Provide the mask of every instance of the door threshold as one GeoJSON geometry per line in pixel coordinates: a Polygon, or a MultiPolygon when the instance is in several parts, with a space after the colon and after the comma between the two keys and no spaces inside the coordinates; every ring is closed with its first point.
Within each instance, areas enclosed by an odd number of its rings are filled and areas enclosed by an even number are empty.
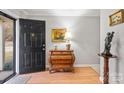
{"type": "Polygon", "coordinates": [[[0,84],[3,84],[10,79],[16,75],[16,73],[13,73],[13,74],[9,76],[3,80],[0,81],[0,84]]]}

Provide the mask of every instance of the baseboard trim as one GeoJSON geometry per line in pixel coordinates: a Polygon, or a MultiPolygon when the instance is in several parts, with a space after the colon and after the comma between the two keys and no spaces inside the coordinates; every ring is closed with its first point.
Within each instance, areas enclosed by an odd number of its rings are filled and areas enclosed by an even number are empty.
{"type": "Polygon", "coordinates": [[[83,67],[94,66],[98,66],[100,64],[74,64],[74,67],[83,67]]]}
{"type": "MultiPolygon", "coordinates": [[[[91,67],[99,74],[100,73],[99,68],[100,70],[100,64],[74,64],[74,67],[91,67]]],[[[48,66],[50,65],[46,65],[46,68],[50,67],[48,66]]]]}
{"type": "MultiPolygon", "coordinates": [[[[74,64],[74,67],[85,67],[92,66],[101,65],[99,64],[74,64]]],[[[49,65],[46,65],[46,67],[49,67],[49,65]]]]}
{"type": "Polygon", "coordinates": [[[99,74],[100,73],[99,69],[100,71],[100,64],[75,64],[74,67],[91,67],[92,68],[99,74]]]}
{"type": "Polygon", "coordinates": [[[100,76],[99,79],[103,84],[104,82],[103,81],[103,77],[100,76]]]}

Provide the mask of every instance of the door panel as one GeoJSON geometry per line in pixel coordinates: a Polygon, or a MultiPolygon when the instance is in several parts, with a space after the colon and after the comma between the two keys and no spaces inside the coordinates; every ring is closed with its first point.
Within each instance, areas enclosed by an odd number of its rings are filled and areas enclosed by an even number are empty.
{"type": "Polygon", "coordinates": [[[45,70],[45,49],[44,51],[45,45],[45,21],[27,20],[29,19],[21,19],[19,20],[20,26],[20,63],[19,61],[20,65],[19,67],[20,73],[28,73],[32,72],[41,71],[45,70]]]}

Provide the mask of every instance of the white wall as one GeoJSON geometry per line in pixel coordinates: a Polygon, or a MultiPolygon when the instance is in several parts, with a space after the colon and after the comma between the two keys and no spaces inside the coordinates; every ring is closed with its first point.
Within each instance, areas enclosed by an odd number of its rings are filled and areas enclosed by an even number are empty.
{"type": "MultiPolygon", "coordinates": [[[[111,53],[118,56],[118,58],[116,59],[110,59],[110,64],[109,62],[110,68],[110,74],[109,72],[110,76],[110,83],[124,83],[124,55],[123,57],[124,53],[124,23],[110,27],[109,24],[109,15],[110,15],[115,12],[119,10],[101,10],[100,17],[100,26],[101,30],[100,33],[101,31],[100,36],[100,52],[103,52],[104,48],[104,42],[105,44],[104,40],[106,36],[106,33],[110,31],[114,31],[115,32],[114,37],[112,42],[111,53]]],[[[100,61],[100,73],[102,79],[103,77],[103,58],[101,58],[100,61]]]]}
{"type": "Polygon", "coordinates": [[[1,19],[0,21],[0,71],[4,70],[3,69],[3,27],[1,19]]]}
{"type": "Polygon", "coordinates": [[[16,23],[16,73],[19,73],[19,32],[20,34],[19,29],[19,20],[17,18],[16,23]]]}
{"type": "MultiPolygon", "coordinates": [[[[97,53],[99,53],[100,47],[100,42],[99,38],[100,34],[100,20],[98,16],[48,16],[46,17],[26,17],[28,18],[40,20],[46,20],[46,62],[48,62],[48,52],[50,49],[54,49],[54,45],[56,45],[56,43],[52,43],[51,40],[51,29],[54,28],[67,28],[67,30],[71,33],[72,41],[71,39],[72,46],[72,50],[73,48],[76,58],[75,66],[82,66],[88,64],[93,65],[97,70],[98,72],[99,64],[99,56],[98,58],[97,53]],[[97,67],[94,66],[96,63],[97,67]]],[[[60,49],[64,49],[65,48],[65,44],[61,43],[62,44],[57,44],[60,49]]]]}

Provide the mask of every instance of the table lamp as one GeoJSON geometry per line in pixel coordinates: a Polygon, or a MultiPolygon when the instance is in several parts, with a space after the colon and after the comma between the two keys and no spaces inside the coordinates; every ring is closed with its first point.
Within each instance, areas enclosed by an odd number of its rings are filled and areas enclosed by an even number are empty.
{"type": "Polygon", "coordinates": [[[71,46],[70,41],[70,39],[66,39],[68,40],[65,42],[67,42],[66,47],[67,50],[70,50],[71,46]]]}

